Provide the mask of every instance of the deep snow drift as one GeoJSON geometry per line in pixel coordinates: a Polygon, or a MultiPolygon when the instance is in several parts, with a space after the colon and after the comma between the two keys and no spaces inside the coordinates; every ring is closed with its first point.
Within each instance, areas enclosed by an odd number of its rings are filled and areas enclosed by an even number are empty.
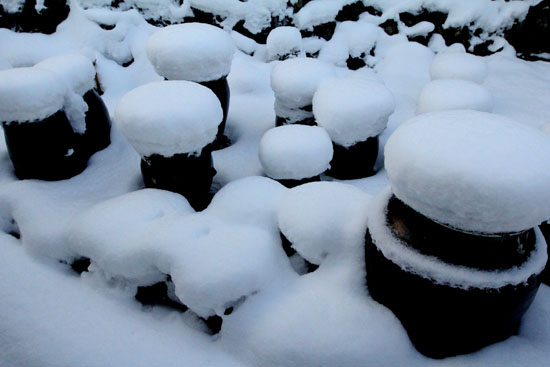
{"type": "MultiPolygon", "coordinates": [[[[336,77],[387,88],[396,106],[380,139],[382,153],[386,141],[399,126],[416,115],[421,91],[433,79],[440,80],[436,67],[439,53],[457,50],[434,37],[429,48],[407,40],[404,34],[389,36],[374,25],[380,24],[394,10],[433,2],[374,1],[384,9],[382,17],[366,16],[347,25],[339,24],[332,42],[314,37],[303,38],[302,50],[319,51],[318,75],[307,77],[298,95],[278,94],[286,86],[292,86],[302,73],[273,77],[288,61],[274,61],[267,47],[234,32],[230,35],[237,49],[228,79],[232,94],[226,133],[233,144],[212,154],[216,173],[213,189],[217,193],[206,210],[196,213],[181,195],[144,188],[139,169],[140,157],[113,124],[111,145],[91,158],[85,171],[66,181],[16,180],[2,138],[0,144],[0,243],[0,366],[57,365],[61,366],[150,365],[229,366],[365,366],[545,366],[550,362],[550,289],[543,285],[525,317],[519,335],[471,354],[440,360],[427,359],[415,350],[398,320],[390,311],[370,298],[365,283],[363,243],[373,196],[388,186],[383,154],[379,155],[379,172],[373,177],[351,181],[313,183],[289,189],[266,177],[259,158],[261,137],[275,125],[276,97],[294,108],[309,105],[321,80],[336,77]],[[185,312],[174,308],[141,305],[134,297],[138,288],[166,281],[171,299],[190,308],[185,312]],[[320,268],[299,276],[282,247],[281,232],[288,238],[297,254],[320,268]],[[353,72],[345,68],[341,58],[359,55],[375,46],[375,53],[366,57],[366,67],[353,72]],[[203,320],[214,315],[224,320],[219,334],[211,335],[203,320]],[[72,271],[69,264],[84,257],[90,259],[88,270],[79,275],[72,271]],[[354,32],[365,32],[369,42],[360,43],[354,32]]],[[[146,55],[147,38],[156,31],[136,10],[80,9],[74,3],[69,17],[52,35],[16,33],[0,28],[0,68],[31,67],[49,57],[76,53],[94,60],[102,96],[112,116],[122,96],[136,87],[161,80],[146,55]]],[[[513,49],[506,44],[502,52],[474,61],[452,60],[492,96],[492,111],[525,125],[526,137],[550,122],[550,65],[544,62],[528,62],[517,59],[513,49]]],[[[284,10],[279,1],[193,1],[180,6],[168,1],[158,2],[171,16],[184,15],[188,4],[236,15],[230,21],[246,20],[250,27],[262,28],[262,19],[284,10]]],[[[437,6],[450,8],[448,23],[475,20],[495,29],[525,11],[525,4],[514,2],[507,8],[501,2],[443,1],[437,6]],[[495,7],[499,9],[493,18],[483,11],[495,7]]],[[[309,27],[342,8],[346,1],[314,0],[298,13],[299,27],[309,27]]],[[[57,98],[65,92],[52,84],[32,93],[57,98]]],[[[494,193],[515,202],[523,193],[508,186],[494,193]]],[[[500,186],[499,177],[511,178],[514,167],[507,167],[502,176],[488,177],[488,185],[500,186]]],[[[546,200],[545,191],[538,191],[525,199],[531,202],[546,200]]],[[[506,230],[513,214],[508,206],[502,221],[506,230]]],[[[450,193],[460,189],[457,181],[445,182],[450,193]]],[[[529,221],[542,219],[535,212],[527,213],[529,221]]],[[[542,146],[545,135],[534,133],[542,146]]],[[[301,57],[290,63],[309,63],[301,57]]],[[[502,137],[508,134],[493,126],[502,137]]],[[[287,45],[299,43],[293,38],[287,45]]]]}

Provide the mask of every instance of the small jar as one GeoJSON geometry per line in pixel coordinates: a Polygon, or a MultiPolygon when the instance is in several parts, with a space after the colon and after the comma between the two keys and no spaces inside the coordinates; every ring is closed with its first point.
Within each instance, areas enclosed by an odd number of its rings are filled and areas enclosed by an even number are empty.
{"type": "Polygon", "coordinates": [[[324,129],[316,126],[288,125],[270,129],[265,133],[260,142],[259,157],[261,163],[267,176],[279,182],[289,188],[304,184],[309,182],[320,181],[320,176],[328,167],[333,154],[330,138],[324,129]]]}
{"type": "Polygon", "coordinates": [[[37,68],[16,68],[0,71],[0,118],[3,127],[8,153],[13,164],[16,176],[21,179],[63,180],[75,176],[84,170],[87,164],[87,156],[80,147],[72,126],[65,112],[65,105],[67,90],[62,80],[55,73],[37,68]]]}
{"type": "Polygon", "coordinates": [[[266,43],[267,57],[269,61],[277,60],[282,61],[300,56],[303,52],[302,37],[300,31],[296,27],[286,26],[281,26],[272,29],[267,37],[266,43]]]}
{"type": "Polygon", "coordinates": [[[385,129],[389,116],[393,113],[395,106],[393,95],[383,84],[365,77],[357,76],[330,79],[320,85],[313,98],[313,113],[318,124],[327,130],[332,140],[334,148],[334,155],[327,174],[338,179],[353,179],[367,177],[373,175],[379,147],[378,136],[385,129]]]}
{"type": "Polygon", "coordinates": [[[223,117],[222,109],[218,99],[209,89],[198,84],[186,81],[162,81],[141,86],[127,93],[121,100],[116,108],[115,119],[123,134],[141,156],[141,170],[145,186],[167,190],[179,193],[186,197],[195,210],[203,210],[211,200],[210,188],[215,172],[212,161],[211,145],[216,137],[218,126],[223,117]]]}
{"type": "Polygon", "coordinates": [[[211,25],[200,23],[186,23],[164,27],[149,37],[146,47],[147,56],[158,74],[169,80],[182,80],[196,82],[210,89],[219,99],[223,112],[223,118],[219,125],[216,140],[213,144],[213,149],[220,149],[229,145],[229,139],[224,135],[230,100],[230,89],[226,78],[230,72],[235,49],[232,39],[226,32],[219,28],[211,25]]]}

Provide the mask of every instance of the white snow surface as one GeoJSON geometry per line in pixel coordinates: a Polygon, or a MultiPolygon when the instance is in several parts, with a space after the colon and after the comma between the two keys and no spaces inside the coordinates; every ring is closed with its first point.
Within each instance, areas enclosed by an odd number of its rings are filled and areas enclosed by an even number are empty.
{"type": "Polygon", "coordinates": [[[281,231],[300,255],[313,264],[321,264],[328,256],[338,254],[348,247],[361,247],[364,243],[364,234],[366,230],[367,216],[371,196],[351,185],[337,182],[314,182],[292,188],[283,196],[278,207],[277,214],[279,227],[281,231]]]}
{"type": "Polygon", "coordinates": [[[303,48],[302,43],[302,37],[299,31],[296,27],[286,26],[281,26],[273,29],[269,34],[266,41],[267,52],[269,60],[277,60],[282,57],[288,57],[290,58],[295,57],[302,53],[303,48]]]}
{"type": "Polygon", "coordinates": [[[543,271],[548,259],[546,242],[538,227],[535,228],[536,236],[536,245],[529,258],[522,265],[503,270],[488,271],[448,264],[434,257],[421,254],[395,237],[387,224],[386,214],[388,201],[392,194],[392,189],[388,187],[375,197],[369,211],[368,228],[374,243],[381,251],[385,257],[404,270],[431,280],[436,283],[464,289],[474,288],[483,289],[497,289],[509,285],[517,285],[525,282],[533,275],[538,274],[543,271]]]}
{"type": "Polygon", "coordinates": [[[385,146],[385,165],[393,191],[397,197],[417,211],[435,221],[466,231],[489,233],[515,232],[525,230],[536,226],[550,217],[550,175],[547,160],[550,155],[550,139],[539,130],[520,124],[502,116],[477,111],[457,110],[423,114],[409,121],[393,133],[385,146]]]}
{"type": "Polygon", "coordinates": [[[59,75],[71,89],[75,93],[82,96],[87,92],[94,88],[96,72],[91,60],[84,55],[73,53],[48,58],[35,65],[35,67],[51,71],[59,75]]]}
{"type": "Polygon", "coordinates": [[[155,82],[144,85],[132,90],[123,96],[116,108],[115,121],[128,140],[140,155],[147,156],[157,154],[167,157],[182,153],[196,154],[215,139],[218,126],[221,122],[223,114],[219,100],[211,90],[196,83],[180,80],[155,82]]]}
{"type": "Polygon", "coordinates": [[[331,140],[327,132],[322,127],[297,125],[287,125],[273,128],[267,131],[260,141],[259,157],[266,174],[268,176],[275,179],[290,179],[299,180],[316,176],[322,173],[329,168],[333,155],[333,148],[331,140]]]}
{"type": "Polygon", "coordinates": [[[0,71],[0,122],[33,122],[47,118],[63,108],[67,91],[63,81],[55,74],[49,71],[36,68],[15,68],[0,71]]]}
{"type": "Polygon", "coordinates": [[[349,77],[333,78],[326,81],[320,85],[313,98],[313,112],[318,125],[326,129],[333,141],[341,146],[348,147],[372,137],[379,135],[386,127],[388,119],[395,109],[395,101],[391,92],[382,84],[364,77],[349,77]]]}
{"type": "Polygon", "coordinates": [[[430,75],[433,80],[440,79],[447,79],[447,78],[468,80],[480,84],[484,82],[488,74],[487,62],[481,57],[464,52],[454,51],[449,51],[447,52],[442,52],[435,57],[430,67],[430,75]]]}
{"type": "Polygon", "coordinates": [[[441,79],[434,80],[427,84],[422,90],[419,97],[417,109],[418,114],[438,111],[464,109],[486,112],[492,112],[493,108],[493,98],[486,88],[478,84],[468,80],[454,79],[441,79]]]}
{"type": "Polygon", "coordinates": [[[170,80],[185,80],[197,82],[213,81],[227,76],[230,71],[235,48],[233,41],[228,33],[217,27],[201,23],[186,23],[164,27],[153,34],[148,38],[146,50],[148,57],[158,74],[170,80]]]}

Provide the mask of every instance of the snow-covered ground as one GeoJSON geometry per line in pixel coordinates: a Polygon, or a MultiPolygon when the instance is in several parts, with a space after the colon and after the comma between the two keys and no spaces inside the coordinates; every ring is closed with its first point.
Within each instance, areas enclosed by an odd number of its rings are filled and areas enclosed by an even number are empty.
{"type": "MultiPolygon", "coordinates": [[[[330,64],[334,75],[384,84],[394,96],[395,108],[382,135],[378,166],[382,169],[373,177],[349,181],[315,183],[290,190],[265,176],[259,157],[260,139],[275,123],[275,95],[271,87],[271,70],[282,61],[270,61],[275,52],[233,31],[231,35],[237,49],[228,79],[232,94],[226,131],[233,145],[213,153],[216,195],[207,209],[196,214],[184,199],[176,194],[143,188],[138,155],[113,123],[110,146],[92,156],[84,172],[66,181],[16,180],[3,140],[0,144],[0,366],[371,366],[545,366],[550,363],[550,288],[542,285],[531,308],[526,312],[519,335],[471,354],[439,360],[428,359],[414,349],[398,319],[388,309],[371,299],[366,288],[363,245],[371,199],[388,185],[382,155],[385,142],[398,127],[418,113],[422,90],[431,82],[430,68],[436,54],[463,52],[460,45],[448,47],[436,36],[427,47],[408,41],[405,33],[389,36],[373,25],[384,20],[364,17],[358,21],[339,25],[331,42],[316,38],[303,39],[303,50],[319,51],[319,58],[330,64]],[[165,280],[168,274],[174,286],[173,295],[190,308],[185,312],[161,306],[144,306],[134,299],[137,288],[165,280]],[[302,276],[282,249],[279,230],[292,241],[299,254],[320,268],[302,276]],[[353,72],[345,69],[345,59],[366,52],[367,67],[353,72]],[[201,319],[214,315],[223,318],[221,332],[211,336],[201,319]],[[67,264],[82,257],[91,258],[90,270],[78,276],[67,264]]],[[[137,87],[160,79],[146,55],[147,38],[156,31],[136,10],[80,9],[73,1],[70,16],[53,35],[17,33],[0,28],[0,69],[32,66],[48,57],[76,52],[94,60],[103,97],[112,117],[122,95],[137,87]],[[109,31],[98,24],[115,26],[109,31]]],[[[499,114],[539,130],[550,122],[550,63],[520,61],[508,44],[502,51],[470,64],[457,64],[476,80],[467,85],[487,97],[480,109],[499,114]]],[[[254,13],[250,7],[261,2],[234,2],[226,2],[243,11],[237,14],[257,25],[258,14],[276,13],[278,1],[262,1],[254,13]]],[[[346,1],[314,1],[302,9],[299,22],[306,28],[317,14],[330,14],[330,7],[340,9],[346,1]]],[[[471,1],[453,7],[450,1],[441,1],[439,6],[451,9],[450,23],[467,20],[481,10],[471,1]]],[[[496,28],[525,11],[523,4],[500,9],[497,18],[481,16],[476,20],[496,28]]],[[[419,0],[412,2],[387,1],[382,18],[403,7],[435,2],[419,0]]],[[[471,108],[471,94],[455,83],[456,94],[471,108]]],[[[224,12],[224,1],[203,1],[202,6],[224,12]]],[[[289,32],[289,48],[299,54],[295,32],[289,32]]],[[[184,15],[184,9],[171,6],[171,16],[184,15]]]]}

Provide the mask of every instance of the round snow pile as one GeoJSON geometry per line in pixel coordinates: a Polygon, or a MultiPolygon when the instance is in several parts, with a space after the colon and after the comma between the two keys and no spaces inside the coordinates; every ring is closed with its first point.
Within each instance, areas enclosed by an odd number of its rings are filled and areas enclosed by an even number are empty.
{"type": "Polygon", "coordinates": [[[366,78],[357,78],[345,77],[330,79],[320,85],[313,98],[313,112],[318,125],[325,128],[334,142],[339,145],[349,147],[368,138],[379,135],[386,127],[389,116],[394,112],[395,102],[392,93],[382,84],[366,78]]]}
{"type": "Polygon", "coordinates": [[[457,110],[431,113],[417,116],[396,130],[389,139],[385,147],[385,165],[393,192],[402,201],[417,211],[433,220],[465,231],[487,233],[510,233],[532,228],[550,217],[550,170],[547,165],[550,154],[550,139],[541,131],[515,122],[501,116],[482,112],[457,110]]]}
{"type": "Polygon", "coordinates": [[[302,51],[302,38],[300,32],[297,28],[288,26],[281,26],[273,29],[269,34],[266,41],[266,47],[269,60],[275,60],[294,57],[299,55],[302,51]]]}
{"type": "Polygon", "coordinates": [[[491,112],[493,108],[493,102],[492,97],[488,90],[480,85],[468,80],[450,79],[433,80],[423,88],[420,94],[417,109],[417,114],[437,111],[463,109],[468,109],[486,112],[491,112]]]}
{"type": "Polygon", "coordinates": [[[337,24],[333,37],[321,49],[318,58],[345,68],[348,57],[358,58],[365,58],[374,47],[381,31],[376,25],[364,22],[359,22],[346,21],[337,24]]]}
{"type": "Polygon", "coordinates": [[[448,79],[446,78],[469,80],[473,82],[481,84],[484,81],[488,74],[488,68],[486,62],[480,57],[470,54],[464,52],[448,51],[439,54],[434,58],[430,67],[430,75],[433,80],[440,79],[448,79]]]}
{"type": "Polygon", "coordinates": [[[304,111],[298,109],[311,105],[313,96],[319,84],[328,78],[335,76],[335,69],[329,64],[319,60],[311,58],[295,58],[281,62],[274,67],[271,74],[271,87],[275,94],[275,111],[277,115],[289,119],[291,123],[298,121],[311,116],[310,112],[304,111]]]}
{"type": "Polygon", "coordinates": [[[217,27],[201,23],[187,23],[164,27],[150,36],[146,45],[146,52],[149,59],[158,74],[170,80],[185,80],[197,82],[213,81],[228,75],[230,71],[235,47],[229,34],[217,27]]]}
{"type": "Polygon", "coordinates": [[[67,55],[56,56],[48,58],[35,65],[35,67],[47,70],[54,72],[63,78],[63,79],[73,92],[81,96],[95,87],[95,78],[96,72],[92,62],[85,56],[77,54],[65,54],[67,55]]]}
{"type": "Polygon", "coordinates": [[[267,176],[276,179],[288,179],[299,180],[316,176],[322,173],[328,168],[333,155],[333,150],[332,143],[329,136],[325,130],[319,127],[314,126],[292,125],[288,125],[270,129],[265,133],[260,142],[259,155],[260,160],[267,176]]]}
{"type": "Polygon", "coordinates": [[[193,154],[198,153],[207,145],[215,139],[218,127],[222,120],[223,114],[219,100],[211,90],[196,83],[185,81],[162,81],[147,84],[134,89],[123,96],[117,106],[115,113],[115,121],[132,146],[143,156],[158,154],[166,157],[186,153],[193,154]]]}
{"type": "Polygon", "coordinates": [[[162,218],[184,216],[195,212],[185,198],[178,194],[163,190],[153,189],[144,189],[119,196],[100,203],[78,215],[71,223],[68,236],[69,245],[76,255],[89,258],[103,270],[114,276],[118,276],[136,281],[140,285],[151,284],[164,278],[154,264],[154,256],[160,249],[158,244],[151,244],[146,241],[147,233],[154,232],[154,225],[162,218]]]}
{"type": "Polygon", "coordinates": [[[31,122],[44,119],[52,115],[63,108],[65,98],[67,91],[63,82],[56,74],[49,71],[37,68],[26,68],[17,68],[0,71],[0,122],[31,122]]]}
{"type": "Polygon", "coordinates": [[[314,264],[319,264],[329,255],[334,254],[347,247],[363,245],[363,239],[367,224],[367,213],[371,196],[351,185],[333,182],[315,182],[302,185],[289,190],[282,198],[277,213],[278,221],[280,230],[291,243],[293,248],[308,261],[314,264]]]}

